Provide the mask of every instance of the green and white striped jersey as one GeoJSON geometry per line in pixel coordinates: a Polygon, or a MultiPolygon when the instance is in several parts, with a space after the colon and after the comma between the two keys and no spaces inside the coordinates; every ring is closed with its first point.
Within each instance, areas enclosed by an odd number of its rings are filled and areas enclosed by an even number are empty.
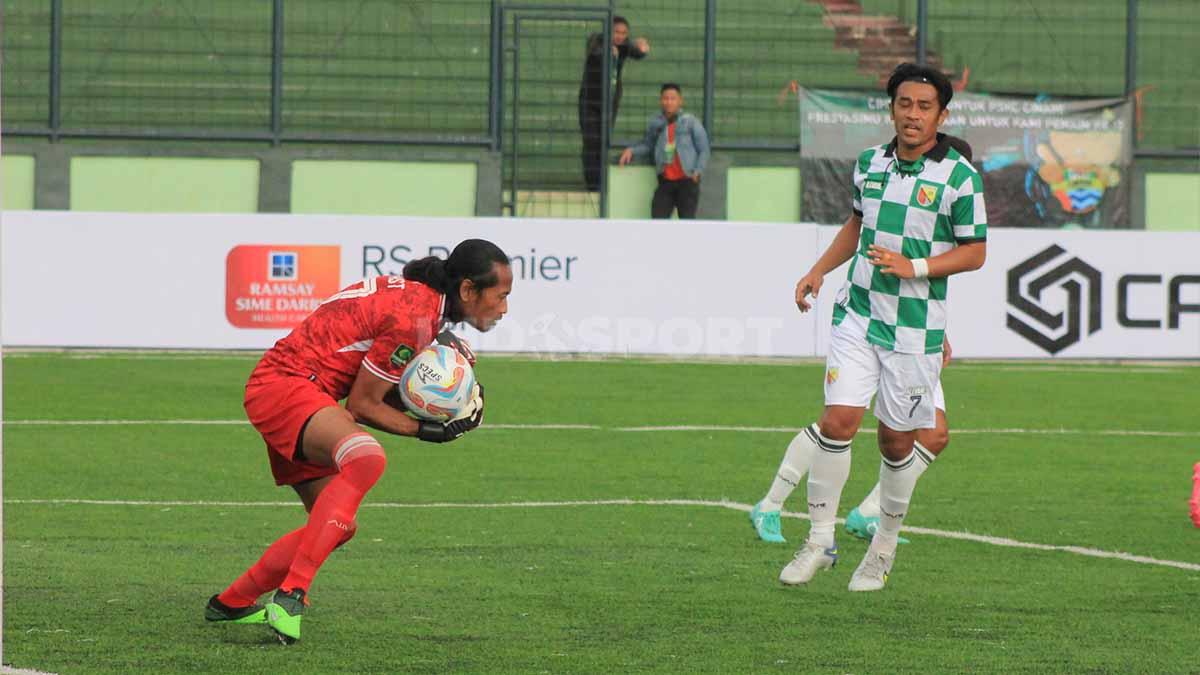
{"type": "Polygon", "coordinates": [[[851,262],[847,282],[838,296],[832,321],[837,326],[848,319],[864,325],[868,342],[899,353],[928,354],[941,352],[947,320],[947,278],[904,279],[884,274],[867,259],[868,246],[874,244],[899,253],[910,259],[926,258],[945,253],[959,244],[986,241],[986,215],[981,176],[964,157],[949,145],[944,135],[938,134],[938,144],[918,160],[909,163],[895,156],[895,141],[865,150],[859,157],[854,170],[854,210],[862,219],[859,247],[851,262]]]}

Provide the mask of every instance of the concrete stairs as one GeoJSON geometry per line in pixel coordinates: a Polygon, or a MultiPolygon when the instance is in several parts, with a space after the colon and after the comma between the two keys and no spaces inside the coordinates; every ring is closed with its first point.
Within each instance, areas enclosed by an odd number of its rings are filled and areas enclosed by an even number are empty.
{"type": "MultiPolygon", "coordinates": [[[[856,0],[809,0],[822,6],[826,13],[824,23],[835,30],[835,46],[857,50],[859,55],[858,70],[877,79],[882,87],[889,75],[899,63],[916,61],[916,26],[904,23],[895,16],[885,15],[864,15],[862,5],[856,0]]],[[[938,55],[927,50],[927,61],[930,66],[942,69],[942,63],[938,55]]],[[[947,72],[952,78],[955,74],[947,72]]]]}

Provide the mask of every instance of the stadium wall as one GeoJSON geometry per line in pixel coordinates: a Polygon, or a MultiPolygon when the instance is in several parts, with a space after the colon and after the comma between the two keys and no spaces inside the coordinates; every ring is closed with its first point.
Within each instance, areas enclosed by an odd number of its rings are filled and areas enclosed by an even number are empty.
{"type": "MultiPolygon", "coordinates": [[[[230,157],[223,154],[205,157],[63,154],[60,148],[47,147],[41,154],[8,154],[3,157],[3,206],[7,211],[37,208],[100,211],[192,213],[197,212],[245,213],[272,212],[466,217],[499,215],[499,159],[489,154],[466,159],[452,155],[410,161],[372,154],[363,159],[333,157],[312,159],[295,151],[267,151],[256,157],[230,157]]],[[[800,170],[784,166],[730,166],[729,158],[717,156],[703,191],[702,216],[749,222],[798,222],[800,213],[800,170]]],[[[1141,172],[1141,190],[1137,190],[1146,229],[1165,231],[1200,231],[1200,172],[1141,172]]],[[[613,167],[608,211],[613,219],[647,219],[655,182],[650,167],[613,167]]]]}
{"type": "Polygon", "coordinates": [[[251,159],[192,158],[168,157],[75,157],[70,160],[70,209],[78,211],[228,213],[255,213],[258,209],[259,162],[251,159]]]}
{"type": "MultiPolygon", "coordinates": [[[[271,214],[217,215],[13,211],[6,214],[2,233],[3,342],[8,346],[265,349],[337,289],[365,276],[398,274],[407,260],[428,254],[446,255],[455,242],[472,235],[493,239],[511,255],[516,278],[509,316],[490,334],[465,331],[481,350],[510,352],[815,357],[826,353],[831,311],[845,270],[834,271],[812,314],[797,313],[792,296],[795,280],[833,239],[837,227],[796,224],[693,222],[595,221],[540,219],[421,218],[271,214]]],[[[990,358],[1200,358],[1200,276],[1190,253],[1200,247],[1200,233],[1010,230],[990,232],[988,263],[983,270],[954,278],[950,284],[950,337],[959,356],[990,358]]]]}
{"type": "Polygon", "coordinates": [[[367,215],[398,214],[469,217],[476,214],[477,165],[472,163],[415,163],[411,162],[300,160],[292,164],[290,205],[292,213],[329,213],[367,215]]]}
{"type": "Polygon", "coordinates": [[[3,203],[4,209],[75,210],[138,212],[248,212],[271,213],[308,212],[440,216],[500,215],[500,156],[486,149],[371,145],[295,145],[276,147],[248,144],[160,142],[80,143],[5,142],[3,167],[6,187],[11,174],[19,201],[3,203]]]}
{"type": "Polygon", "coordinates": [[[1200,231],[1200,173],[1147,173],[1145,185],[1146,228],[1152,230],[1181,231],[1200,231]]]}
{"type": "Polygon", "coordinates": [[[2,158],[0,169],[3,173],[0,183],[2,190],[0,194],[0,202],[5,210],[28,210],[34,208],[35,178],[36,163],[34,157],[26,155],[19,155],[11,156],[7,155],[2,158]]]}

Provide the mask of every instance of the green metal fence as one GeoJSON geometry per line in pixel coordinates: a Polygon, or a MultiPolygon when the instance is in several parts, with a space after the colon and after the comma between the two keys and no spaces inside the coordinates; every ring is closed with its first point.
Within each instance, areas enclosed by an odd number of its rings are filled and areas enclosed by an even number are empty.
{"type": "MultiPolygon", "coordinates": [[[[501,73],[494,67],[493,9],[495,0],[3,0],[4,136],[174,138],[270,141],[341,141],[502,146],[498,109],[501,73]]],[[[608,8],[630,19],[633,37],[646,37],[653,47],[649,58],[628,68],[620,114],[613,132],[614,146],[637,137],[657,107],[658,85],[669,80],[683,85],[689,109],[702,115],[717,148],[789,150],[796,147],[798,124],[790,83],[823,88],[875,88],[894,63],[923,57],[945,69],[970,90],[1078,96],[1136,95],[1140,101],[1139,156],[1200,157],[1200,4],[1194,0],[1079,0],[988,2],[966,0],[620,0],[614,3],[579,1],[579,6],[608,8]]],[[[542,91],[571,92],[577,88],[584,36],[566,32],[544,37],[542,91]]],[[[549,154],[567,164],[578,150],[564,143],[549,154]]],[[[564,5],[563,1],[522,4],[564,5]]]]}

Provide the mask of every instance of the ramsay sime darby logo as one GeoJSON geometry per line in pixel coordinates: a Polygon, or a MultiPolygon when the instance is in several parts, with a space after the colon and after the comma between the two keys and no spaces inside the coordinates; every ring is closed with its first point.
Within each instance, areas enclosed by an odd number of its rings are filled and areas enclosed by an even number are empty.
{"type": "Polygon", "coordinates": [[[238,245],[229,251],[226,261],[226,318],[232,325],[241,328],[291,328],[299,323],[324,301],[340,289],[340,246],[238,245]]]}
{"type": "Polygon", "coordinates": [[[1007,327],[1052,355],[1080,341],[1084,336],[1084,329],[1088,336],[1100,330],[1102,313],[1101,296],[1102,272],[1077,257],[1072,257],[1060,246],[1052,245],[1010,269],[1007,274],[1007,300],[1010,306],[1020,311],[1028,321],[1011,312],[1007,313],[1007,327]],[[1058,288],[1065,292],[1068,303],[1064,311],[1051,311],[1043,305],[1043,292],[1049,288],[1058,288]]]}

